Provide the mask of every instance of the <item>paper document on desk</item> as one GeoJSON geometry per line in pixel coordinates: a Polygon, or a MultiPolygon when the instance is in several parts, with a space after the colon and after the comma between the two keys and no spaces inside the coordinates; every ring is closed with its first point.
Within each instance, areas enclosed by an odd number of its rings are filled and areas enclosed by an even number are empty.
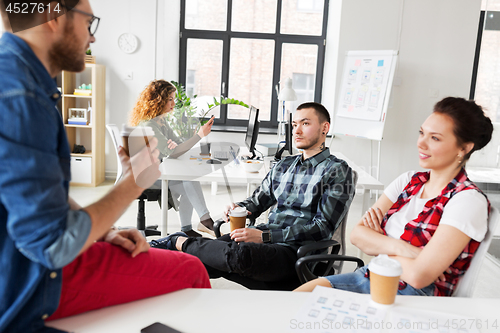
{"type": "Polygon", "coordinates": [[[442,332],[452,333],[456,332],[465,333],[472,333],[479,332],[478,328],[486,328],[487,322],[482,322],[473,318],[461,316],[449,313],[430,311],[402,306],[394,306],[390,311],[389,322],[388,320],[387,325],[391,324],[392,329],[401,332],[421,333],[442,332]]]}
{"type": "Polygon", "coordinates": [[[317,286],[311,294],[307,301],[302,307],[294,318],[290,322],[289,332],[317,332],[321,333],[342,331],[343,332],[379,332],[383,326],[383,322],[387,312],[387,307],[378,305],[372,302],[369,295],[349,292],[325,287],[317,286]]]}

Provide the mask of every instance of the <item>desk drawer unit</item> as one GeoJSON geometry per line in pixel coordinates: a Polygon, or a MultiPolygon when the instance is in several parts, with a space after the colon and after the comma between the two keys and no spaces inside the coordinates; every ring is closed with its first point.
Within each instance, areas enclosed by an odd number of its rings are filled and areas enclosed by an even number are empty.
{"type": "Polygon", "coordinates": [[[71,182],[75,183],[90,184],[92,180],[92,176],[91,157],[79,157],[71,156],[71,182]]]}

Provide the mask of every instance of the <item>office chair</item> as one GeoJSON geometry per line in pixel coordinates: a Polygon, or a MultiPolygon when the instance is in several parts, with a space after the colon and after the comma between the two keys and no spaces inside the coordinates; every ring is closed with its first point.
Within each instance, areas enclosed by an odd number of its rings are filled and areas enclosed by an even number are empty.
{"type": "MultiPolygon", "coordinates": [[[[353,261],[358,264],[358,268],[364,266],[364,263],[360,258],[345,256],[345,233],[348,216],[347,212],[340,222],[331,240],[325,240],[301,246],[297,251],[297,261],[295,265],[297,276],[288,280],[268,282],[259,281],[239,275],[235,273],[229,273],[222,277],[254,290],[278,290],[289,291],[295,289],[304,283],[319,276],[338,274],[342,269],[344,261],[353,261]],[[322,262],[328,260],[318,256],[331,256],[334,260],[322,262]],[[306,259],[314,257],[314,264],[306,259]],[[327,251],[327,254],[315,254],[315,253],[327,251]]],[[[216,237],[220,237],[220,227],[224,222],[221,218],[214,223],[214,230],[216,237]]],[[[353,187],[355,188],[358,176],[356,172],[352,169],[353,181],[353,187]]],[[[255,225],[255,218],[249,217],[250,225],[255,225]]]]}
{"type": "MultiPolygon", "coordinates": [[[[151,236],[156,235],[161,236],[161,231],[157,230],[159,225],[154,225],[146,226],[145,209],[145,201],[157,201],[160,205],[161,201],[161,189],[155,189],[151,188],[143,191],[143,192],[137,199],[139,200],[138,204],[137,225],[137,229],[142,232],[146,236],[151,236]]],[[[118,163],[117,164],[117,175],[116,179],[115,184],[119,181],[122,176],[123,171],[118,154],[118,148],[120,145],[121,139],[120,132],[117,126],[113,124],[107,124],[106,127],[110,135],[115,148],[118,163]]],[[[172,208],[170,204],[168,208],[172,208]]]]}
{"type": "Polygon", "coordinates": [[[492,206],[488,221],[488,230],[482,242],[481,242],[472,259],[468,269],[459,281],[455,290],[454,291],[452,296],[457,297],[471,297],[479,275],[481,267],[492,240],[494,233],[499,221],[500,217],[498,209],[492,206]]]}

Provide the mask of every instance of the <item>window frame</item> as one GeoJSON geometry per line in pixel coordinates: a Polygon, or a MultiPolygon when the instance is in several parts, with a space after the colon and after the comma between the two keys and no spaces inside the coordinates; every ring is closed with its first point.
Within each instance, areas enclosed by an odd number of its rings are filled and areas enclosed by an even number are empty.
{"type": "MultiPolygon", "coordinates": [[[[315,87],[314,102],[320,102],[322,97],[323,77],[325,58],[326,38],[328,19],[329,0],[325,0],[324,4],[322,34],[317,36],[284,34],[279,33],[281,26],[281,17],[283,0],[277,0],[276,24],[275,33],[243,32],[231,31],[232,19],[232,0],[227,0],[227,21],[226,30],[207,30],[185,29],[186,7],[186,0],[181,0],[180,27],[180,32],[179,41],[180,45],[179,64],[179,81],[184,87],[186,83],[187,51],[187,43],[188,39],[203,39],[222,40],[223,44],[221,85],[220,90],[222,96],[228,97],[229,85],[230,52],[231,48],[230,42],[232,38],[254,39],[275,40],[274,68],[273,72],[272,87],[278,86],[280,79],[282,52],[282,45],[287,43],[294,44],[303,44],[318,45],[318,50],[316,68],[315,87]],[[224,85],[224,91],[221,90],[224,85]]],[[[238,127],[246,127],[247,120],[239,119],[229,119],[227,105],[220,106],[220,118],[216,118],[214,124],[225,130],[234,129],[238,127]]],[[[268,132],[270,127],[277,129],[278,125],[277,116],[278,104],[277,93],[274,88],[272,90],[270,120],[260,120],[260,127],[264,132],[268,132]]]]}
{"type": "Polygon", "coordinates": [[[484,24],[486,17],[486,10],[481,10],[479,21],[479,24],[477,37],[475,53],[473,67],[471,82],[469,97],[470,100],[474,100],[477,80],[478,71],[479,67],[480,53],[481,48],[483,31],[485,28],[484,24]]]}
{"type": "MultiPolygon", "coordinates": [[[[301,0],[296,0],[297,4],[297,9],[299,12],[306,13],[317,13],[320,11],[315,10],[314,6],[316,3],[314,2],[313,7],[312,9],[303,9],[299,8],[298,3],[301,0]]],[[[310,1],[314,1],[316,0],[307,0],[310,1]]]]}

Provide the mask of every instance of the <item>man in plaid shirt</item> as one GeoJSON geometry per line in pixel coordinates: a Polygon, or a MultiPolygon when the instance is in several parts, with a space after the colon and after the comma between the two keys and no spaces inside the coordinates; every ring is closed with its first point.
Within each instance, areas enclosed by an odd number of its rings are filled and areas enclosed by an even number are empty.
{"type": "Polygon", "coordinates": [[[296,251],[300,246],[318,241],[331,239],[334,232],[347,211],[354,195],[354,187],[352,181],[352,171],[346,162],[333,156],[325,145],[326,136],[330,127],[330,116],[325,107],[318,103],[303,103],[298,107],[293,119],[293,133],[295,145],[298,149],[302,149],[302,154],[284,158],[273,167],[262,182],[261,186],[247,200],[229,205],[223,215],[226,222],[229,210],[237,206],[245,207],[252,216],[257,217],[271,207],[268,223],[253,227],[237,229],[215,240],[204,238],[191,238],[182,233],[175,233],[165,238],[150,242],[151,246],[186,252],[199,258],[205,264],[211,278],[225,276],[229,273],[234,273],[257,280],[267,282],[296,279],[294,265],[297,258],[296,251]]]}

